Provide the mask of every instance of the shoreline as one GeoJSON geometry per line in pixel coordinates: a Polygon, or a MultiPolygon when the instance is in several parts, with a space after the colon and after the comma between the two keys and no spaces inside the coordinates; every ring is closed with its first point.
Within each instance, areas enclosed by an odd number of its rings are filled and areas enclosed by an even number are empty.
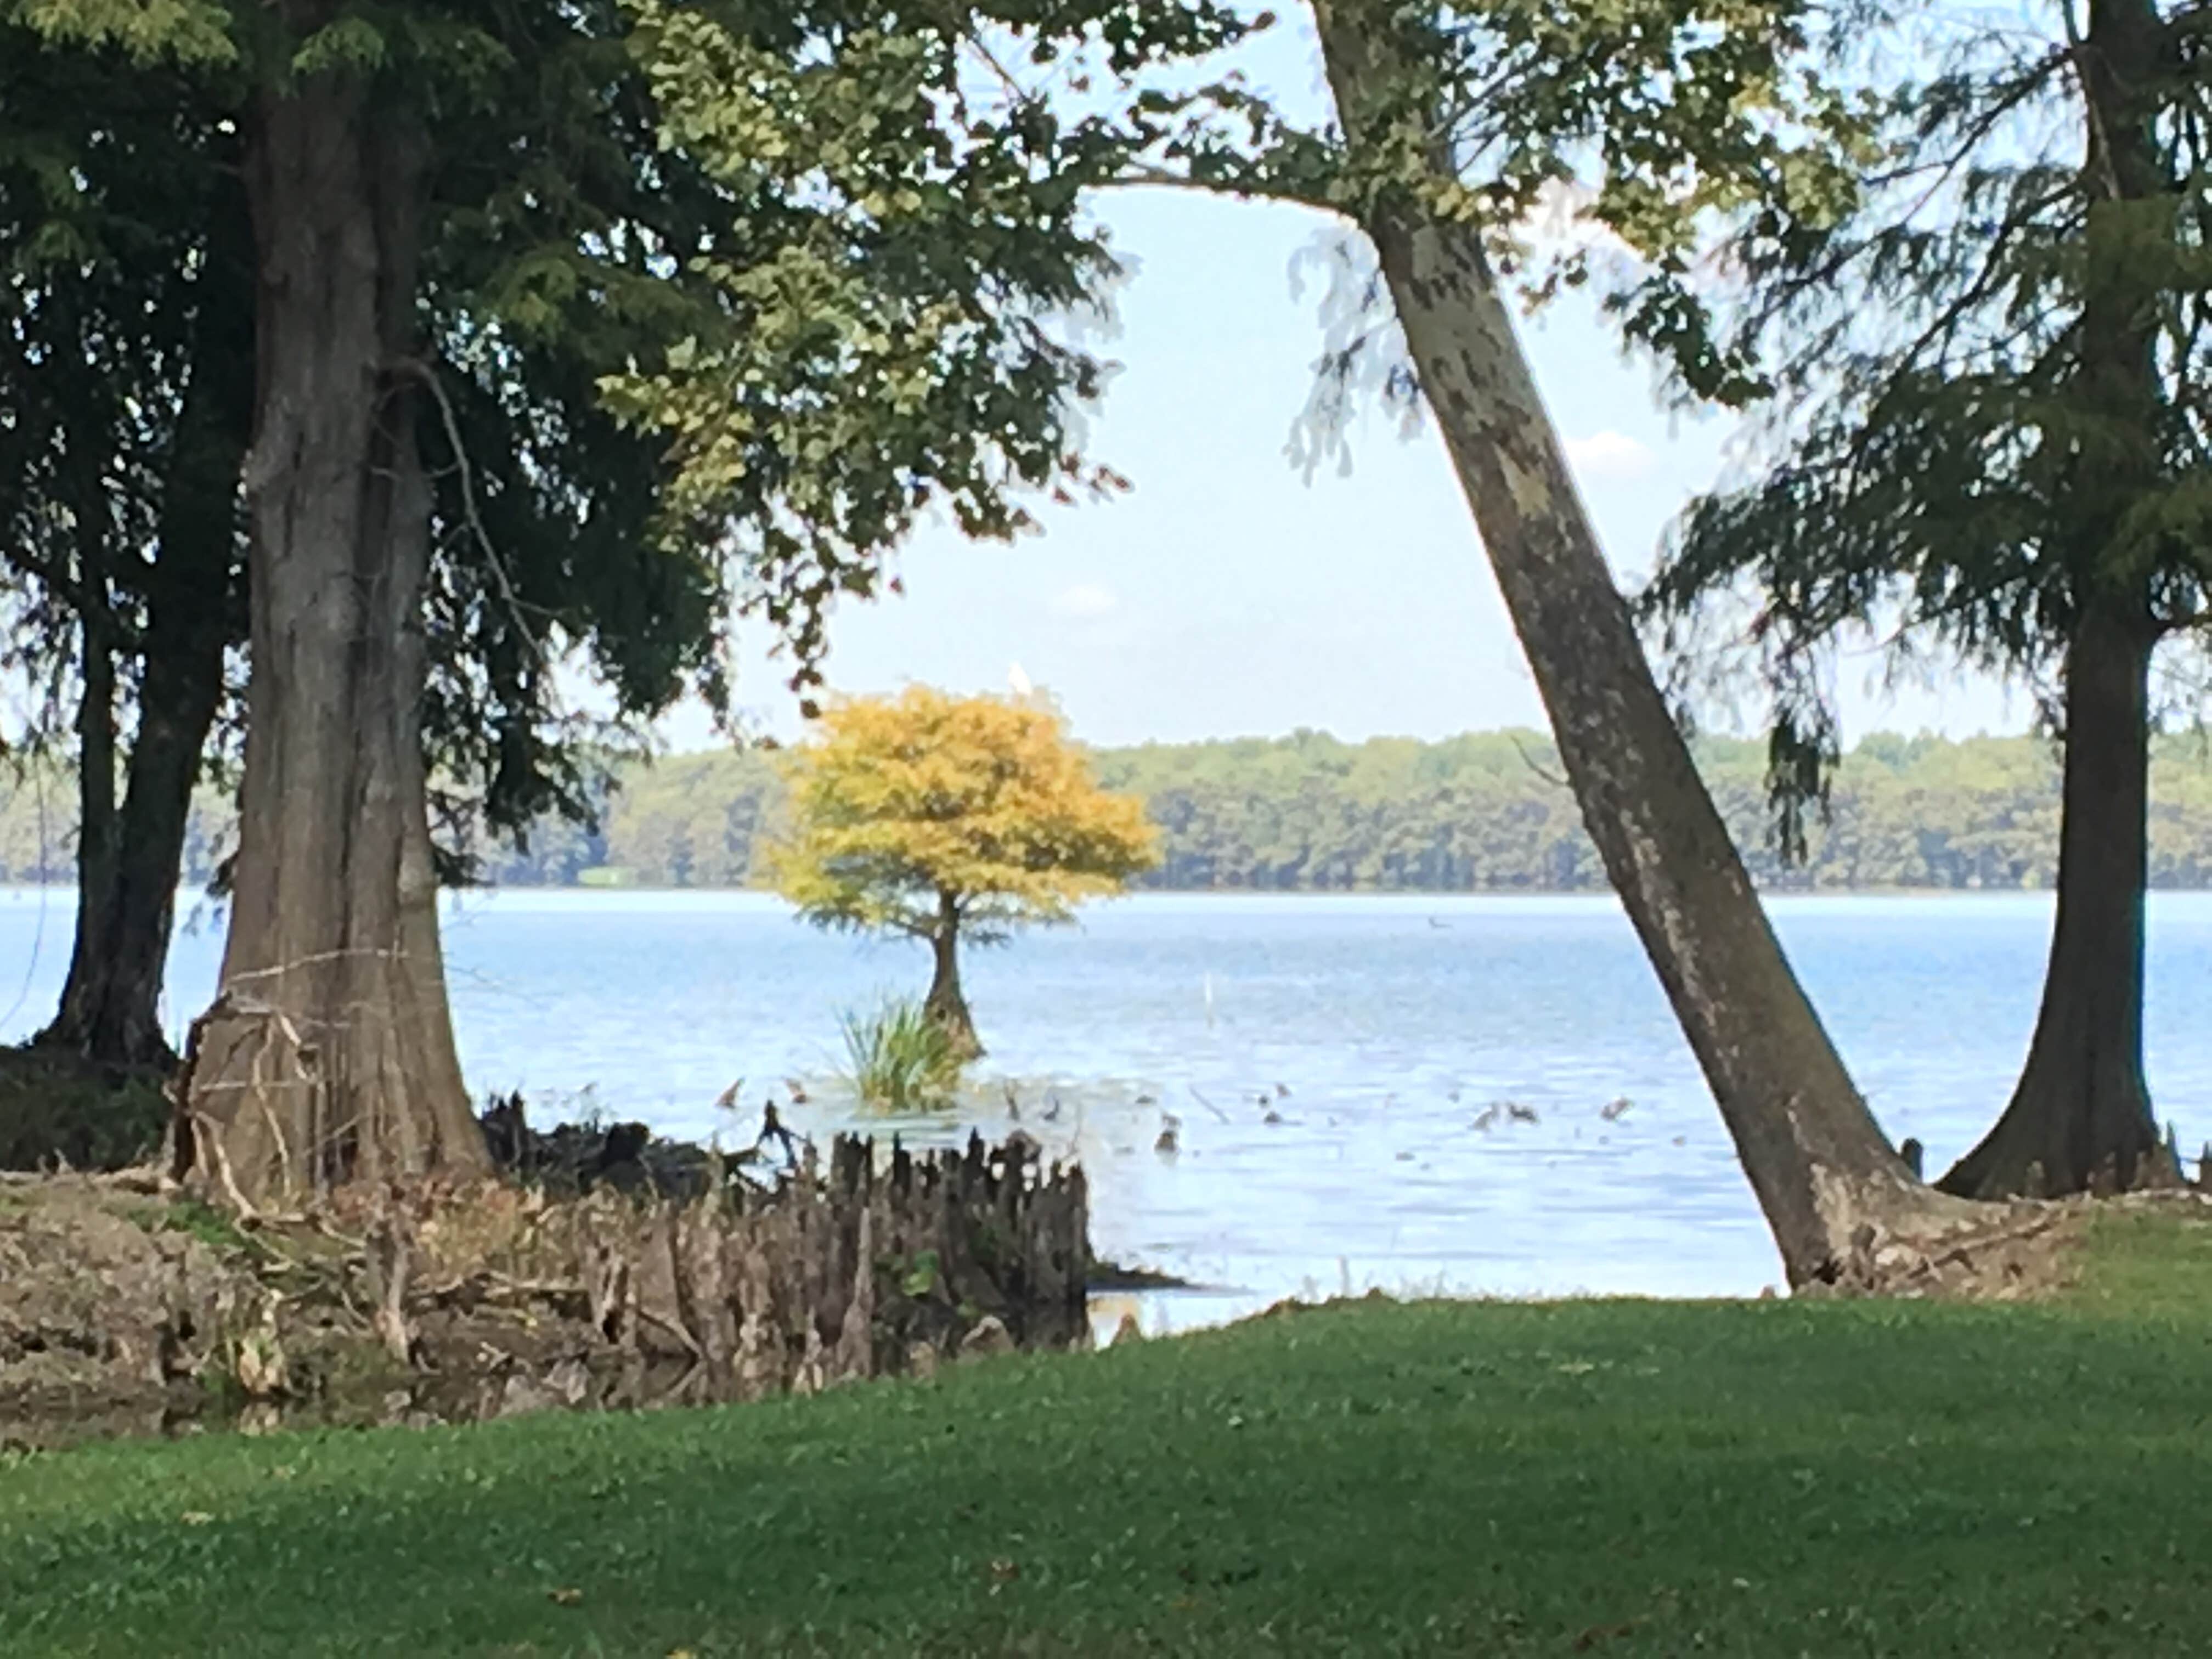
{"type": "MultiPolygon", "coordinates": [[[[1206,888],[1138,888],[1109,899],[1090,901],[1085,908],[1126,905],[1133,901],[1404,901],[1410,904],[1511,902],[1598,902],[1617,905],[1617,897],[1607,886],[1564,888],[1523,886],[1439,890],[1389,887],[1347,889],[1224,887],[1206,888]]],[[[482,897],[548,895],[585,896],[595,901],[635,897],[708,899],[748,898],[781,904],[774,891],[763,887],[686,886],[578,883],[485,884],[444,888],[440,896],[450,904],[482,897]]],[[[1966,887],[1924,885],[1843,887],[1759,884],[1756,890],[1761,900],[1940,900],[2054,899],[2055,888],[2039,885],[1966,887]]],[[[75,883],[3,882],[0,892],[10,901],[75,893],[75,883]]],[[[2212,883],[2193,886],[2151,884],[2147,890],[2151,896],[2212,896],[2212,883]]],[[[187,904],[210,902],[201,884],[179,886],[177,897],[187,904]]]]}

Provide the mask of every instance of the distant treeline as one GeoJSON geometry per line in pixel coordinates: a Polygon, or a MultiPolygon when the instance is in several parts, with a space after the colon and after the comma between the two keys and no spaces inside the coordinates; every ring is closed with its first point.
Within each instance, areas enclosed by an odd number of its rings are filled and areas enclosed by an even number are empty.
{"type": "MultiPolygon", "coordinates": [[[[1480,732],[1437,743],[1384,738],[1356,744],[1303,732],[1289,738],[1151,745],[1095,752],[1104,782],[1143,795],[1163,833],[1165,863],[1146,885],[1182,890],[1593,890],[1605,881],[1547,739],[1531,732],[1480,732]]],[[[2059,780],[2051,744],[2029,737],[1951,741],[1877,733],[1861,743],[1839,769],[1828,823],[1812,823],[1808,865],[1786,870],[1772,849],[1761,744],[1722,739],[1699,743],[1699,763],[1758,879],[1771,887],[2013,889],[2049,886],[2056,872],[2059,780]]],[[[772,756],[720,752],[671,757],[617,771],[596,830],[550,823],[533,830],[526,850],[486,843],[476,848],[483,879],[499,884],[744,887],[760,881],[760,850],[784,808],[772,756]]],[[[2154,885],[2212,887],[2212,757],[2193,736],[2161,741],[2152,782],[2151,869],[2154,885]]],[[[0,881],[71,880],[72,792],[64,778],[21,774],[0,804],[0,881]]],[[[195,813],[187,878],[204,882],[230,842],[227,804],[210,794],[195,813]]]]}

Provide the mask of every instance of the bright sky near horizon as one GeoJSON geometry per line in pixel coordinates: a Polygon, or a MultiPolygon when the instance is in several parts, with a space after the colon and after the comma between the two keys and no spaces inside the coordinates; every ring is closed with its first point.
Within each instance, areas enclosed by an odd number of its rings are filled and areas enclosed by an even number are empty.
{"type": "MultiPolygon", "coordinates": [[[[1043,532],[1008,545],[967,543],[951,527],[925,528],[896,560],[906,594],[838,611],[827,671],[835,690],[876,693],[915,680],[962,691],[1006,690],[1013,665],[1060,699],[1079,736],[1104,744],[1327,730],[1348,739],[1545,724],[1541,708],[1433,425],[1403,441],[1395,418],[1376,411],[1355,432],[1351,476],[1325,465],[1308,484],[1285,453],[1322,346],[1318,279],[1293,297],[1292,261],[1334,227],[1310,210],[1151,188],[1115,194],[1099,210],[1133,276],[1117,298],[1118,333],[1099,349],[1122,365],[1091,423],[1090,453],[1133,480],[1132,495],[1043,513],[1043,532]]],[[[1723,472],[1731,422],[1673,417],[1659,406],[1650,366],[1626,360],[1594,304],[1565,300],[1522,329],[1538,378],[1615,570],[1632,580],[1648,569],[1666,524],[1723,472]]],[[[1948,675],[1934,689],[1884,692],[1877,659],[1846,658],[1838,676],[1848,739],[1880,727],[1967,733],[2025,729],[2030,704],[1987,680],[1948,675]]],[[[1314,111],[1321,98],[1316,48],[1294,20],[1249,60],[1255,82],[1294,111],[1314,111]]],[[[766,730],[788,740],[801,726],[777,665],[746,649],[738,698],[766,730]]],[[[662,728],[672,747],[694,749],[714,741],[703,714],[686,708],[662,728]]]]}

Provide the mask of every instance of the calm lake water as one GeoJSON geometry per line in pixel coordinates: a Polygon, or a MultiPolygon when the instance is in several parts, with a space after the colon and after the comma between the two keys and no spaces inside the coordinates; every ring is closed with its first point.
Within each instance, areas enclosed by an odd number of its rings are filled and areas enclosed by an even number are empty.
{"type": "MultiPolygon", "coordinates": [[[[1218,1295],[1145,1298],[1138,1311],[1155,1328],[1210,1321],[1291,1294],[1383,1289],[1492,1293],[1746,1294],[1779,1279],[1779,1265],[1705,1086],[1625,920],[1611,899],[1148,896],[1091,909],[1079,926],[971,957],[967,981],[988,1054],[970,1103],[953,1118],[896,1126],[916,1143],[1006,1129],[1010,1083],[1024,1128],[1091,1172],[1097,1249],[1221,1287],[1218,1295]],[[1179,1155],[1154,1152],[1164,1111],[1181,1119],[1179,1155]],[[1486,1107],[1510,1100],[1537,1115],[1478,1124],[1486,1107]]],[[[679,1135],[750,1142],[762,1100],[805,1079],[810,1100],[787,1115],[817,1136],[861,1120],[835,1079],[838,1011],[927,983],[921,949],[817,934],[762,896],[514,890],[453,900],[445,933],[461,1049],[473,1089],[523,1089],[540,1117],[594,1109],[679,1135]],[[732,1120],[712,1103],[742,1077],[745,1112],[732,1120]]],[[[1802,976],[1889,1133],[1919,1136],[1937,1167],[1966,1148],[2002,1107],[2031,1032],[2051,918],[2047,896],[1777,898],[1770,907],[1802,976]]],[[[2191,1152],[2212,1133],[2212,894],[2159,894],[2151,905],[2148,1063],[2159,1109],[2191,1152]]],[[[0,890],[0,1038],[25,1036],[48,1014],[67,962],[70,895],[0,890]]],[[[169,984],[177,1027],[212,994],[221,919],[204,911],[177,939],[169,984]]]]}

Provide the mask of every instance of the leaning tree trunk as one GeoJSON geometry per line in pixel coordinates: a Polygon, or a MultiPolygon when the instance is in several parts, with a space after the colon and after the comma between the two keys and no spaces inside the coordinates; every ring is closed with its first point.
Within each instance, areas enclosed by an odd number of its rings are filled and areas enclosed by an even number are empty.
{"type": "Polygon", "coordinates": [[[419,606],[428,553],[430,497],[416,437],[422,383],[414,308],[426,162],[418,123],[379,117],[355,81],[321,74],[263,95],[247,165],[259,261],[257,429],[245,477],[252,538],[249,725],[231,918],[219,996],[192,1031],[179,1147],[202,1179],[234,1201],[258,1206],[361,1179],[480,1171],[489,1164],[457,1063],[440,952],[419,720],[426,663],[419,606]]]}
{"type": "Polygon", "coordinates": [[[975,1059],[984,1054],[962,987],[958,962],[958,933],[960,920],[956,902],[948,896],[941,898],[936,931],[929,939],[933,957],[933,980],[924,1004],[924,1013],[944,1030],[957,1053],[964,1059],[975,1059]]]}
{"type": "Polygon", "coordinates": [[[1948,1192],[1985,1199],[2125,1188],[2173,1176],[2152,1115],[2142,1062],[2149,667],[2157,633],[2148,617],[2105,605],[2085,614],[2070,640],[2066,670],[2062,828],[2054,929],[2041,1007],[2024,1070],[2003,1116],[1940,1183],[1948,1192]]]}
{"type": "MultiPolygon", "coordinates": [[[[1474,225],[1437,219],[1394,200],[1365,215],[1425,398],[1436,416],[1545,705],[1586,825],[1712,1089],[1794,1285],[1862,1279],[1871,1237],[1930,1234],[1966,1212],[1919,1184],[1876,1126],[1792,972],[1656,684],[1584,512],[1474,225]]],[[[1329,79],[1354,157],[1401,70],[1381,0],[1317,0],[1316,9],[1329,79]]]]}
{"type": "Polygon", "coordinates": [[[88,867],[80,888],[77,943],[56,1017],[37,1040],[108,1066],[169,1067],[175,1060],[161,1027],[159,1007],[194,787],[222,694],[226,652],[233,635],[238,483],[252,408],[252,305],[245,205],[223,197],[210,237],[209,267],[197,288],[191,377],[165,477],[158,556],[150,569],[137,721],[113,835],[97,878],[88,867]]]}

